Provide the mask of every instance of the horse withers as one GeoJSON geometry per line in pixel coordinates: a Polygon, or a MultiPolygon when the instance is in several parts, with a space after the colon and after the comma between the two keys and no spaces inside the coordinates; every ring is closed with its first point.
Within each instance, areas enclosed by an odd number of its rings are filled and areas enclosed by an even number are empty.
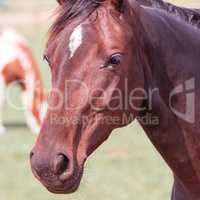
{"type": "Polygon", "coordinates": [[[75,191],[79,186],[84,169],[84,165],[87,159],[109,136],[114,128],[123,127],[137,119],[156,148],[170,167],[174,175],[174,184],[172,196],[172,200],[200,200],[200,161],[199,124],[200,72],[200,34],[199,30],[179,19],[160,10],[140,6],[135,0],[77,0],[73,2],[60,0],[60,6],[59,15],[52,28],[51,33],[44,56],[50,66],[52,73],[52,89],[48,110],[41,131],[34,148],[31,153],[31,164],[33,173],[49,191],[56,193],[70,193],[75,191]],[[145,123],[142,119],[147,116],[149,120],[145,123]],[[158,120],[150,120],[151,116],[158,120]]]}
{"type": "Polygon", "coordinates": [[[5,128],[2,122],[3,109],[6,97],[9,102],[12,102],[12,106],[16,107],[14,100],[10,100],[8,95],[6,95],[6,87],[10,85],[15,85],[19,86],[22,90],[21,94],[23,103],[23,109],[25,112],[27,124],[30,128],[33,133],[38,133],[45,113],[46,98],[44,94],[42,81],[38,67],[33,55],[24,38],[23,38],[13,30],[9,28],[7,28],[0,31],[0,93],[1,97],[0,102],[0,113],[1,117],[0,122],[0,134],[5,134],[5,128]]]}

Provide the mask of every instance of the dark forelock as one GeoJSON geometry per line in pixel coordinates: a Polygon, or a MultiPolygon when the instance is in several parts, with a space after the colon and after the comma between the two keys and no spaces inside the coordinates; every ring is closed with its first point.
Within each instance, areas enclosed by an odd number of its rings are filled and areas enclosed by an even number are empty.
{"type": "Polygon", "coordinates": [[[78,15],[83,15],[86,17],[93,13],[101,4],[101,3],[105,1],[106,0],[67,0],[61,5],[60,5],[57,11],[57,17],[51,28],[50,32],[51,36],[58,34],[66,25],[67,23],[76,17],[80,16],[78,15]]]}

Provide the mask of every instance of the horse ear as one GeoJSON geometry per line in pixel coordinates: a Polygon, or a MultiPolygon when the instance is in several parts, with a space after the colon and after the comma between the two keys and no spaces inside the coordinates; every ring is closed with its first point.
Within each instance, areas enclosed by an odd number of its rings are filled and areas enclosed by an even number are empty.
{"type": "Polygon", "coordinates": [[[66,1],[64,0],[57,0],[57,2],[61,5],[66,1]]]}

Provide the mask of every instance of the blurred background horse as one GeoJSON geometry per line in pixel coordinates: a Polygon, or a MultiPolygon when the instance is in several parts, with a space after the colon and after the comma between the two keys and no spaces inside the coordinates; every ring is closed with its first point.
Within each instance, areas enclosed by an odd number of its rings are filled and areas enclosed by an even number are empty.
{"type": "MultiPolygon", "coordinates": [[[[46,101],[44,93],[43,88],[42,80],[39,72],[37,64],[28,45],[24,39],[18,34],[14,30],[8,29],[3,29],[0,33],[0,79],[0,97],[1,95],[0,104],[0,114],[2,115],[4,105],[6,96],[6,87],[10,84],[14,84],[20,86],[22,91],[21,95],[24,107],[26,118],[26,122],[29,127],[34,133],[38,133],[44,114],[45,107],[46,101]]],[[[5,129],[2,123],[2,119],[0,119],[0,134],[5,133],[5,129]]]]}

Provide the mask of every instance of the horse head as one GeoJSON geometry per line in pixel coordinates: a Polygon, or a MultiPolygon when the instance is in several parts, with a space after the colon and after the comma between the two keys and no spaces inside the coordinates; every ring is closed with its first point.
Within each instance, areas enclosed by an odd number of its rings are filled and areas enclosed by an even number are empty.
{"type": "Polygon", "coordinates": [[[52,89],[50,97],[49,106],[41,131],[31,155],[31,162],[33,173],[44,185],[50,191],[56,193],[69,193],[75,191],[78,187],[80,183],[84,168],[84,164],[90,154],[108,138],[113,129],[124,126],[134,120],[138,113],[143,100],[144,77],[143,68],[145,64],[145,58],[141,59],[145,48],[141,30],[139,24],[136,19],[139,9],[136,3],[135,8],[130,6],[127,0],[122,1],[116,0],[77,0],[73,2],[66,0],[59,0],[60,6],[59,15],[52,28],[51,33],[44,56],[50,66],[52,75],[52,89]],[[128,116],[132,115],[129,121],[124,121],[122,116],[128,116]]]}

